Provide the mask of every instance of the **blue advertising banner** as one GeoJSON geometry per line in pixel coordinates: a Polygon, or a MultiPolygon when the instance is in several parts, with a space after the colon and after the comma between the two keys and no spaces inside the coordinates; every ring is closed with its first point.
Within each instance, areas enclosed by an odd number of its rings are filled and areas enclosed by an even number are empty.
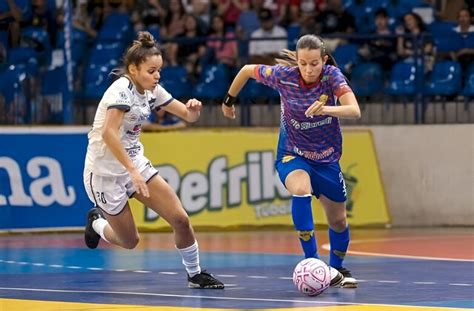
{"type": "Polygon", "coordinates": [[[68,227],[84,226],[87,210],[92,207],[83,186],[83,171],[87,142],[87,136],[84,130],[74,133],[16,133],[12,131],[5,133],[4,129],[0,129],[0,180],[0,230],[35,228],[68,227]]]}

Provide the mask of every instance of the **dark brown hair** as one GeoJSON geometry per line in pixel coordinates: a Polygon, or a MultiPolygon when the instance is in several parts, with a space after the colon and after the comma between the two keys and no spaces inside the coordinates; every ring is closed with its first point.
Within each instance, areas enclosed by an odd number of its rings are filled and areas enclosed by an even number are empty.
{"type": "Polygon", "coordinates": [[[114,79],[118,78],[124,74],[128,73],[128,68],[130,65],[134,65],[138,67],[150,57],[155,55],[160,56],[162,54],[158,45],[154,38],[148,31],[143,31],[138,33],[137,39],[133,41],[132,45],[128,48],[124,54],[123,59],[123,66],[120,68],[114,69],[111,73],[112,76],[116,76],[114,79]]]}
{"type": "Polygon", "coordinates": [[[281,58],[277,58],[276,61],[279,64],[284,65],[290,67],[297,66],[297,56],[298,50],[303,49],[311,49],[309,50],[317,49],[321,49],[321,57],[328,56],[328,59],[326,63],[330,65],[337,66],[337,64],[335,60],[331,54],[327,52],[324,42],[320,37],[313,35],[309,34],[303,36],[298,39],[296,46],[296,51],[293,51],[285,49],[281,52],[282,56],[281,58]]]}
{"type": "Polygon", "coordinates": [[[148,58],[154,55],[160,56],[161,52],[154,38],[150,33],[146,31],[138,32],[138,37],[128,49],[125,53],[123,58],[124,70],[127,71],[129,65],[134,65],[138,67],[141,63],[145,62],[148,58]]]}

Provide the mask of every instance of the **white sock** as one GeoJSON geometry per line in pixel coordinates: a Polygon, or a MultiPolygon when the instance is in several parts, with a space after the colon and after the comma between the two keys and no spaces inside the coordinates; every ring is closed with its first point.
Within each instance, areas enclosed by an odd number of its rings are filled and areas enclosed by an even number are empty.
{"type": "Polygon", "coordinates": [[[177,249],[180,254],[182,258],[182,262],[184,265],[186,270],[190,277],[192,277],[197,274],[201,273],[201,269],[199,263],[199,250],[197,241],[195,241],[191,246],[181,249],[177,248],[177,249]]]}
{"type": "Polygon", "coordinates": [[[107,242],[109,241],[105,238],[105,236],[104,232],[105,228],[108,224],[107,220],[106,220],[102,218],[97,218],[99,219],[94,220],[92,224],[92,226],[95,232],[100,235],[103,240],[107,242]]]}

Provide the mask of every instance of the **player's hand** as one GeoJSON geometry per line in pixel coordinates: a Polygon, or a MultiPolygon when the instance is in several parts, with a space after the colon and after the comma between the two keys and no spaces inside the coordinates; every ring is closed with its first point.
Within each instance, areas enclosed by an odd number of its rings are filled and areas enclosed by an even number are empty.
{"type": "Polygon", "coordinates": [[[198,100],[194,98],[188,100],[186,104],[187,109],[193,111],[200,112],[202,108],[202,103],[198,100]]]}
{"type": "Polygon", "coordinates": [[[318,100],[314,102],[305,112],[306,117],[312,118],[314,116],[323,115],[323,110],[325,103],[324,101],[320,101],[318,100]]]}
{"type": "Polygon", "coordinates": [[[145,181],[145,180],[137,169],[136,168],[129,172],[129,174],[132,182],[134,186],[137,193],[143,195],[143,196],[148,198],[149,196],[149,192],[148,187],[145,181]]]}
{"type": "Polygon", "coordinates": [[[225,117],[231,119],[235,119],[236,117],[235,113],[235,109],[234,105],[230,106],[230,107],[224,104],[222,104],[222,111],[225,117]]]}

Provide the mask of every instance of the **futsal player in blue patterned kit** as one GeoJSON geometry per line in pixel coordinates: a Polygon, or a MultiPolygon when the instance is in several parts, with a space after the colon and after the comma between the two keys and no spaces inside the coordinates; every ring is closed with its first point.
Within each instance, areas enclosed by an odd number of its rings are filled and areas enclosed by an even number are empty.
{"type": "Polygon", "coordinates": [[[346,187],[339,163],[342,152],[342,136],[338,118],[360,119],[360,110],[355,96],[331,55],[327,53],[322,39],[313,35],[304,35],[297,41],[296,52],[285,50],[275,66],[259,65],[245,65],[234,79],[222,105],[224,116],[235,119],[235,98],[250,77],[278,91],[281,99],[281,121],[277,154],[275,165],[282,183],[292,195],[292,218],[306,258],[319,258],[311,206],[312,196],[316,196],[322,204],[329,224],[331,286],[336,287],[357,288],[357,281],[342,264],[348,248],[350,238],[345,206],[346,196],[346,187]]]}

